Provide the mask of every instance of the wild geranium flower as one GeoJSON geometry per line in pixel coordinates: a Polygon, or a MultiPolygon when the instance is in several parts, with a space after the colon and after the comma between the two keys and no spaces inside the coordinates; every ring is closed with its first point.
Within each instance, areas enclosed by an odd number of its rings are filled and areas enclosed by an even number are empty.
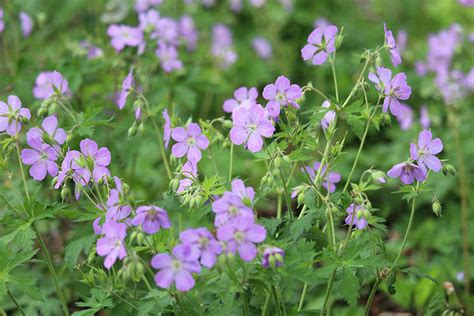
{"type": "Polygon", "coordinates": [[[121,90],[119,95],[117,99],[117,105],[120,110],[123,109],[126,103],[128,96],[130,93],[132,86],[134,82],[133,73],[133,69],[131,69],[128,74],[123,81],[121,86],[121,90]]]}
{"type": "Polygon", "coordinates": [[[285,254],[284,250],[281,249],[277,247],[266,247],[263,252],[262,265],[263,267],[268,268],[274,266],[274,267],[278,267],[283,265],[283,261],[285,254]]]}
{"type": "Polygon", "coordinates": [[[79,44],[80,46],[81,47],[86,50],[87,54],[87,58],[88,60],[92,60],[104,56],[104,53],[102,49],[94,45],[88,41],[86,40],[81,40],[79,44]]]}
{"type": "Polygon", "coordinates": [[[389,52],[391,60],[394,66],[397,67],[401,62],[401,57],[399,52],[397,48],[397,44],[394,37],[392,32],[391,31],[387,29],[385,22],[384,24],[385,42],[385,46],[386,46],[389,52]]]}
{"type": "MultiPolygon", "coordinates": [[[[66,141],[67,135],[64,129],[58,127],[58,121],[55,115],[52,115],[45,118],[42,123],[42,129],[38,128],[31,128],[27,133],[27,139],[29,143],[33,138],[38,138],[47,144],[55,146],[56,145],[62,145],[66,141]]],[[[58,150],[60,148],[54,147],[58,150]]]]}
{"type": "Polygon", "coordinates": [[[165,123],[163,127],[163,137],[165,148],[168,148],[169,142],[171,137],[172,129],[171,122],[167,109],[164,109],[162,113],[163,118],[165,121],[165,123]]]}
{"type": "Polygon", "coordinates": [[[422,127],[422,128],[427,129],[431,126],[431,121],[429,117],[429,113],[427,108],[424,104],[420,109],[420,123],[422,127]]]}
{"type": "Polygon", "coordinates": [[[197,165],[191,162],[192,161],[188,161],[182,166],[180,175],[181,174],[182,178],[179,182],[179,186],[176,192],[177,193],[179,194],[185,191],[195,180],[197,176],[197,165]]]}
{"type": "Polygon", "coordinates": [[[178,24],[179,35],[186,45],[188,51],[192,51],[195,50],[197,43],[198,37],[198,33],[196,29],[194,21],[192,17],[188,15],[184,15],[179,19],[178,24]]]}
{"type": "MultiPolygon", "coordinates": [[[[322,183],[321,181],[323,187],[331,193],[333,193],[334,192],[336,188],[336,184],[341,181],[341,176],[339,173],[335,172],[327,171],[327,166],[323,166],[321,170],[320,177],[323,177],[322,183]]],[[[313,167],[307,166],[304,167],[310,176],[313,181],[315,181],[316,176],[321,165],[321,163],[317,161],[313,163],[313,167]]]]}
{"type": "Polygon", "coordinates": [[[136,215],[132,222],[133,226],[141,226],[144,232],[148,234],[153,234],[157,232],[161,228],[166,229],[171,227],[171,223],[168,217],[167,213],[164,209],[154,206],[139,206],[136,211],[136,215]]]}
{"type": "Polygon", "coordinates": [[[139,29],[144,32],[150,32],[154,31],[158,27],[158,23],[160,18],[160,15],[158,11],[152,9],[145,12],[141,12],[138,17],[139,21],[139,29]]]}
{"type": "Polygon", "coordinates": [[[305,45],[301,50],[301,55],[304,60],[308,60],[312,59],[312,64],[317,65],[322,65],[327,59],[329,54],[333,53],[336,50],[335,45],[335,38],[338,31],[337,27],[332,25],[326,26],[318,27],[309,35],[307,40],[308,44],[305,45]]]}
{"type": "Polygon", "coordinates": [[[185,244],[179,244],[173,248],[172,255],[162,253],[155,255],[152,259],[151,264],[153,268],[160,270],[155,277],[155,281],[158,286],[162,288],[169,288],[174,283],[177,290],[184,292],[193,288],[196,283],[191,273],[200,273],[201,267],[198,261],[200,254],[198,247],[185,244]]]}
{"type": "Polygon", "coordinates": [[[406,75],[403,73],[398,73],[392,79],[392,74],[391,70],[383,67],[377,67],[377,75],[371,72],[368,76],[369,80],[375,83],[378,90],[382,92],[384,97],[385,97],[383,105],[383,111],[386,112],[390,109],[390,111],[394,116],[398,116],[401,111],[400,100],[406,100],[410,97],[411,91],[411,87],[407,84],[406,79],[406,75]]]}
{"type": "Polygon", "coordinates": [[[435,155],[439,153],[443,150],[443,144],[440,138],[432,139],[432,132],[428,130],[424,130],[420,132],[418,142],[417,144],[411,143],[410,146],[410,153],[411,159],[416,160],[420,168],[424,169],[429,168],[435,172],[439,172],[442,167],[442,163],[435,155]]]}
{"type": "Polygon", "coordinates": [[[348,225],[352,225],[356,226],[357,229],[361,230],[365,228],[368,224],[367,220],[368,212],[364,206],[358,205],[357,205],[353,203],[346,209],[346,211],[348,215],[345,219],[345,223],[348,225]]]}
{"type": "Polygon", "coordinates": [[[159,5],[164,1],[162,0],[135,0],[135,4],[134,7],[137,12],[143,12],[147,10],[151,7],[159,5]]]}
{"type": "Polygon", "coordinates": [[[166,44],[162,42],[160,42],[155,52],[157,57],[160,59],[160,64],[162,69],[166,72],[170,72],[174,70],[178,70],[183,68],[182,61],[178,57],[178,52],[175,46],[166,44]]]}
{"type": "Polygon", "coordinates": [[[399,123],[402,130],[407,130],[412,126],[413,122],[413,111],[409,105],[402,103],[400,105],[401,109],[400,114],[396,117],[399,123]]]}
{"type": "Polygon", "coordinates": [[[59,72],[55,71],[50,72],[41,72],[37,77],[35,81],[35,86],[33,89],[33,94],[35,98],[42,100],[48,99],[50,97],[55,94],[53,86],[64,95],[68,95],[71,93],[68,89],[68,83],[59,72]]]}
{"type": "MultiPolygon", "coordinates": [[[[320,122],[322,128],[325,130],[334,122],[336,116],[336,112],[332,110],[330,110],[326,112],[323,118],[320,122]]],[[[330,101],[326,100],[325,100],[322,105],[323,108],[329,108],[330,106],[330,101]]]]}
{"type": "Polygon", "coordinates": [[[274,117],[278,117],[280,112],[280,107],[290,105],[296,108],[300,108],[296,100],[302,96],[302,91],[301,87],[295,84],[291,84],[288,78],[282,75],[278,77],[274,84],[268,84],[264,89],[262,95],[268,102],[266,106],[266,109],[270,115],[274,117]]]}
{"type": "Polygon", "coordinates": [[[31,17],[25,12],[23,12],[23,11],[19,13],[19,16],[21,24],[22,33],[24,37],[28,37],[31,33],[33,28],[33,21],[31,17]]]}
{"type": "Polygon", "coordinates": [[[264,227],[254,223],[253,218],[245,217],[239,217],[223,226],[219,227],[217,234],[218,239],[227,243],[227,250],[232,253],[238,252],[243,261],[247,262],[253,260],[257,254],[257,249],[255,244],[264,241],[266,237],[266,231],[264,227]]]}
{"type": "Polygon", "coordinates": [[[218,63],[221,68],[226,68],[236,62],[238,56],[234,49],[233,44],[232,34],[229,28],[222,24],[217,24],[213,27],[212,34],[212,41],[211,54],[216,58],[218,63]]]}
{"type": "Polygon", "coordinates": [[[257,36],[259,37],[255,37],[252,41],[252,46],[254,50],[257,54],[259,56],[263,59],[270,59],[272,56],[272,47],[270,43],[267,39],[257,36]]]}
{"type": "Polygon", "coordinates": [[[22,126],[22,121],[30,121],[31,115],[29,109],[22,107],[22,103],[18,97],[14,95],[10,95],[7,99],[7,103],[0,101],[0,132],[5,131],[8,135],[13,136],[17,135],[20,131],[22,126]]]}
{"type": "Polygon", "coordinates": [[[258,104],[256,104],[251,106],[248,110],[241,106],[232,113],[233,125],[232,129],[230,131],[230,138],[234,144],[239,145],[246,143],[246,148],[252,152],[258,152],[262,149],[263,143],[263,137],[267,138],[272,136],[275,130],[272,121],[268,119],[265,110],[258,104]]]}
{"type": "Polygon", "coordinates": [[[99,256],[106,256],[104,261],[104,265],[108,270],[113,266],[117,259],[123,260],[127,255],[124,240],[127,234],[126,230],[127,230],[126,224],[122,223],[117,223],[113,221],[106,221],[102,228],[103,237],[97,240],[96,250],[99,256]]]}
{"type": "Polygon", "coordinates": [[[393,166],[387,173],[388,176],[392,178],[398,178],[399,176],[401,182],[408,185],[413,183],[415,179],[420,182],[425,180],[426,176],[426,171],[414,164],[410,162],[403,162],[393,166]]]}
{"type": "Polygon", "coordinates": [[[54,178],[58,173],[58,167],[56,163],[57,157],[58,159],[57,153],[52,147],[46,144],[42,143],[40,138],[33,138],[28,141],[29,146],[33,149],[23,149],[21,152],[21,158],[23,163],[27,165],[31,165],[30,174],[34,180],[41,181],[45,178],[48,173],[54,178]]]}
{"type": "Polygon", "coordinates": [[[239,195],[226,191],[222,197],[216,200],[212,204],[212,210],[216,213],[215,220],[215,226],[218,227],[222,226],[241,217],[249,218],[253,220],[254,214],[251,208],[244,204],[241,197],[239,195]]]}
{"type": "Polygon", "coordinates": [[[86,185],[92,178],[97,184],[100,179],[110,176],[110,172],[107,167],[110,163],[111,157],[109,150],[105,147],[98,148],[97,142],[89,139],[85,139],[80,142],[81,153],[77,152],[72,157],[71,164],[71,168],[79,178],[82,185],[86,185]]]}
{"type": "Polygon", "coordinates": [[[151,34],[151,38],[158,40],[158,43],[162,43],[167,45],[176,47],[179,43],[179,37],[178,22],[172,18],[168,17],[161,17],[157,23],[156,31],[151,34]]]}
{"type": "Polygon", "coordinates": [[[126,218],[130,215],[132,209],[125,201],[123,194],[122,188],[122,184],[121,180],[117,177],[113,177],[114,182],[115,184],[115,188],[110,190],[108,198],[106,203],[107,209],[106,216],[108,220],[116,221],[117,222],[126,218]]]}
{"type": "Polygon", "coordinates": [[[225,112],[232,113],[236,108],[243,107],[249,109],[251,105],[257,104],[258,92],[256,88],[254,87],[249,88],[245,87],[240,87],[234,91],[234,98],[225,100],[224,103],[223,108],[225,112]]]}
{"type": "Polygon", "coordinates": [[[0,8],[0,33],[3,32],[4,28],[4,22],[3,17],[4,13],[2,8],[0,8]]]}
{"type": "Polygon", "coordinates": [[[205,228],[199,228],[195,229],[188,229],[180,233],[180,239],[183,244],[187,244],[192,246],[198,249],[200,253],[199,256],[200,262],[204,267],[210,268],[214,266],[216,262],[217,255],[221,253],[221,246],[210,232],[205,228]]]}
{"type": "Polygon", "coordinates": [[[235,179],[231,182],[232,192],[232,193],[240,197],[245,204],[249,204],[252,203],[255,196],[255,192],[253,188],[251,187],[245,187],[245,186],[244,182],[240,179],[235,179]]]}
{"type": "Polygon", "coordinates": [[[209,141],[206,136],[203,135],[201,129],[198,124],[194,123],[190,123],[186,129],[182,127],[177,127],[173,129],[171,136],[177,143],[173,145],[172,149],[172,153],[175,157],[180,158],[186,155],[189,160],[196,165],[198,161],[200,161],[202,157],[201,150],[205,150],[209,145],[209,141]]]}
{"type": "Polygon", "coordinates": [[[113,24],[108,27],[107,32],[108,36],[111,37],[111,43],[115,50],[118,52],[122,51],[126,46],[136,47],[140,45],[143,41],[143,34],[141,30],[137,27],[132,27],[125,25],[119,25],[113,24]]]}

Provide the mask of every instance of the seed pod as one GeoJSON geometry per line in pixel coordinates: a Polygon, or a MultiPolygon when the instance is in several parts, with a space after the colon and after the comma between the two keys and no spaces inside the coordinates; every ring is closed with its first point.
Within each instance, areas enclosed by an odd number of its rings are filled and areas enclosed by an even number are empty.
{"type": "Polygon", "coordinates": [[[63,201],[67,200],[71,195],[71,191],[68,187],[64,187],[61,191],[61,197],[63,201]]]}
{"type": "Polygon", "coordinates": [[[134,121],[130,128],[128,130],[128,136],[131,137],[135,136],[137,131],[137,126],[135,121],[134,121]]]}
{"type": "Polygon", "coordinates": [[[137,235],[137,242],[140,246],[141,245],[144,243],[145,237],[144,233],[142,232],[138,232],[137,235]]]}
{"type": "Polygon", "coordinates": [[[130,241],[133,242],[137,237],[138,232],[137,231],[133,231],[130,236],[130,241]]]}
{"type": "Polygon", "coordinates": [[[432,203],[432,209],[433,211],[437,216],[441,216],[442,208],[440,203],[439,200],[435,199],[434,199],[432,203]]]}
{"type": "Polygon", "coordinates": [[[225,128],[229,128],[229,129],[233,127],[233,125],[232,121],[228,120],[224,120],[223,125],[225,128]]]}
{"type": "Polygon", "coordinates": [[[138,131],[143,135],[145,130],[144,124],[145,123],[141,122],[138,127],[138,131]]]}
{"type": "Polygon", "coordinates": [[[444,164],[442,169],[443,173],[445,176],[450,175],[456,176],[457,175],[457,171],[454,166],[453,166],[450,164],[444,164]]]}

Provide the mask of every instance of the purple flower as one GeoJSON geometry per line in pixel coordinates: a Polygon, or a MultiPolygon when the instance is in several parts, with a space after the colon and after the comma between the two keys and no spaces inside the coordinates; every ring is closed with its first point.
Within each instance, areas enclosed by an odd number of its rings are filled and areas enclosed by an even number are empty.
{"type": "Polygon", "coordinates": [[[285,252],[281,249],[277,247],[266,247],[263,252],[262,265],[263,267],[268,268],[274,266],[274,267],[278,267],[283,265],[283,259],[285,255],[285,252]]]}
{"type": "Polygon", "coordinates": [[[197,43],[198,37],[198,33],[196,29],[194,21],[192,17],[188,15],[184,15],[179,19],[178,23],[179,23],[178,27],[180,36],[186,45],[187,49],[191,51],[195,50],[197,43]]]}
{"type": "Polygon", "coordinates": [[[245,187],[245,185],[243,181],[239,179],[234,179],[231,184],[232,189],[232,193],[236,195],[241,198],[244,203],[247,202],[246,204],[248,204],[252,203],[255,196],[255,192],[253,188],[251,187],[245,187]]]}
{"type": "Polygon", "coordinates": [[[238,108],[232,113],[233,125],[232,129],[230,131],[230,138],[234,144],[239,145],[245,143],[248,150],[252,152],[258,152],[262,149],[263,143],[262,137],[270,137],[274,134],[275,129],[271,120],[267,118],[265,111],[259,104],[256,104],[251,106],[248,110],[243,107],[238,108]]]}
{"type": "Polygon", "coordinates": [[[274,84],[268,84],[264,89],[262,95],[268,102],[266,106],[266,109],[270,115],[274,117],[278,117],[280,112],[280,107],[283,106],[291,105],[296,108],[300,108],[296,100],[302,96],[302,89],[298,85],[290,83],[289,79],[282,75],[278,77],[274,84]]]}
{"type": "MultiPolygon", "coordinates": [[[[323,177],[322,186],[331,193],[333,193],[336,189],[336,184],[341,181],[341,176],[339,173],[335,172],[327,172],[327,167],[323,166],[321,170],[320,177],[320,178],[323,177]]],[[[316,176],[321,165],[321,163],[317,161],[315,161],[313,167],[307,166],[304,167],[310,176],[310,177],[314,182],[316,177],[316,176]]]]}
{"type": "Polygon", "coordinates": [[[329,54],[335,52],[335,38],[338,31],[338,27],[331,25],[324,27],[318,27],[309,35],[307,40],[308,44],[305,45],[301,50],[301,56],[305,61],[311,59],[313,65],[322,65],[327,59],[329,54]]]}
{"type": "Polygon", "coordinates": [[[160,270],[155,277],[155,281],[158,286],[162,288],[169,288],[174,283],[177,290],[184,292],[193,288],[196,283],[191,273],[200,273],[201,267],[198,261],[200,253],[199,249],[197,247],[185,244],[179,244],[173,248],[172,255],[166,254],[157,254],[152,259],[151,264],[153,268],[160,270]]]}
{"type": "Polygon", "coordinates": [[[428,130],[424,130],[420,132],[418,142],[417,144],[411,143],[410,146],[410,153],[411,159],[416,160],[420,168],[426,170],[427,167],[435,172],[439,172],[442,167],[442,163],[435,155],[439,153],[443,150],[443,144],[440,138],[432,139],[432,132],[428,130]]]}
{"type": "Polygon", "coordinates": [[[79,44],[79,45],[87,51],[87,59],[90,60],[98,58],[103,56],[104,54],[103,50],[100,48],[96,46],[95,46],[88,41],[86,40],[81,40],[79,44]]]}
{"type": "Polygon", "coordinates": [[[182,127],[177,127],[173,129],[171,136],[177,143],[173,145],[172,149],[172,153],[175,157],[180,158],[187,154],[187,158],[194,164],[201,160],[202,155],[200,150],[205,150],[209,145],[209,141],[206,136],[202,135],[201,129],[198,124],[194,123],[190,123],[186,129],[182,127]]]}
{"type": "Polygon", "coordinates": [[[25,120],[29,121],[31,117],[30,111],[26,108],[22,108],[22,104],[19,98],[14,95],[10,95],[7,100],[7,103],[0,101],[0,132],[6,131],[7,135],[13,136],[17,135],[20,131],[22,126],[22,121],[25,120]]]}
{"type": "Polygon", "coordinates": [[[399,52],[400,56],[406,49],[408,37],[407,32],[403,30],[400,30],[397,35],[396,44],[397,42],[397,51],[399,52]]]}
{"type": "Polygon", "coordinates": [[[405,162],[394,165],[387,173],[387,175],[392,178],[400,178],[401,182],[408,185],[413,183],[415,179],[418,181],[424,181],[426,177],[426,171],[420,168],[416,165],[410,162],[405,162]]]}
{"type": "MultiPolygon", "coordinates": [[[[58,121],[55,115],[52,115],[45,118],[42,123],[42,129],[38,128],[31,128],[27,133],[27,137],[28,143],[34,138],[38,138],[44,142],[50,145],[55,145],[57,144],[62,145],[66,141],[67,135],[64,129],[58,127],[58,121]]],[[[55,148],[59,151],[58,147],[55,148]]]]}
{"type": "Polygon", "coordinates": [[[431,124],[431,119],[430,121],[428,110],[426,106],[424,104],[420,109],[420,123],[422,127],[422,128],[427,129],[429,128],[431,124]]]}
{"type": "Polygon", "coordinates": [[[466,6],[467,7],[474,7],[474,0],[458,0],[458,2],[462,5],[466,6]]]}
{"type": "Polygon", "coordinates": [[[4,19],[3,21],[4,12],[2,8],[0,8],[0,33],[3,32],[4,28],[4,19]]]}
{"type": "Polygon", "coordinates": [[[163,139],[165,143],[165,148],[168,148],[169,143],[171,136],[172,130],[170,117],[169,117],[167,109],[165,109],[164,111],[163,109],[162,115],[165,121],[165,123],[163,127],[163,139]]]}
{"type": "Polygon", "coordinates": [[[196,229],[188,229],[180,233],[180,239],[183,244],[187,244],[199,250],[200,263],[204,266],[208,268],[212,268],[215,264],[217,255],[221,253],[221,247],[209,230],[205,228],[198,228],[196,229]]]}
{"type": "Polygon", "coordinates": [[[401,107],[400,100],[406,100],[410,97],[411,91],[411,87],[407,84],[406,79],[406,75],[403,73],[399,73],[395,75],[392,80],[392,74],[391,70],[380,66],[377,70],[377,75],[371,72],[368,76],[369,80],[375,83],[377,90],[381,91],[385,97],[383,105],[383,111],[386,112],[390,109],[390,111],[394,116],[398,116],[401,111],[401,107]]]}
{"type": "Polygon", "coordinates": [[[139,29],[144,32],[153,31],[157,29],[160,16],[159,12],[155,10],[147,10],[149,11],[139,13],[139,17],[138,15],[139,21],[139,29]]]}
{"type": "Polygon", "coordinates": [[[117,177],[113,177],[115,184],[115,188],[110,190],[106,205],[107,207],[107,211],[106,216],[107,220],[111,220],[117,222],[124,219],[128,217],[132,209],[124,200],[121,180],[117,177]]]}
{"type": "Polygon", "coordinates": [[[23,11],[19,13],[19,17],[20,19],[22,32],[24,37],[28,37],[31,33],[33,28],[33,21],[31,17],[25,12],[23,12],[23,11]]]}
{"type": "Polygon", "coordinates": [[[96,250],[99,256],[106,256],[104,263],[104,265],[108,270],[113,266],[117,259],[123,260],[127,255],[124,240],[127,234],[126,229],[127,229],[126,224],[122,223],[118,223],[111,221],[106,221],[102,228],[103,237],[97,240],[96,250]]]}
{"type": "Polygon", "coordinates": [[[258,92],[256,88],[254,87],[249,88],[245,87],[240,87],[234,91],[234,99],[228,99],[224,101],[223,108],[225,112],[232,113],[236,109],[240,107],[245,107],[243,108],[249,109],[251,105],[257,104],[258,92]]]}
{"type": "Polygon", "coordinates": [[[187,161],[183,166],[181,170],[181,174],[182,178],[179,182],[179,186],[176,192],[177,193],[179,194],[185,191],[188,187],[192,185],[197,176],[197,165],[191,162],[192,161],[187,161]]]}
{"type": "Polygon", "coordinates": [[[119,109],[123,109],[126,103],[128,96],[130,93],[132,86],[134,82],[133,73],[133,69],[131,69],[128,74],[123,81],[121,86],[121,90],[116,102],[119,109]]]}
{"type": "Polygon", "coordinates": [[[241,217],[245,217],[253,220],[254,215],[252,209],[243,203],[242,199],[240,196],[230,192],[225,192],[222,197],[216,200],[212,204],[212,210],[216,213],[215,222],[215,227],[220,227],[241,217]]]}
{"type": "Polygon", "coordinates": [[[222,24],[217,24],[213,27],[212,34],[212,41],[211,54],[216,58],[218,63],[222,68],[226,68],[236,62],[237,58],[237,54],[234,49],[232,35],[230,29],[226,26],[222,24]]]}
{"type": "Polygon", "coordinates": [[[322,17],[318,18],[313,22],[313,27],[316,28],[325,28],[331,25],[331,24],[326,18],[322,17]]]}
{"type": "Polygon", "coordinates": [[[137,27],[132,27],[124,25],[119,25],[113,24],[108,27],[107,32],[108,36],[111,37],[111,43],[115,50],[119,52],[127,46],[138,47],[143,41],[143,34],[141,30],[137,27]]]}
{"type": "Polygon", "coordinates": [[[219,240],[227,243],[227,250],[232,253],[238,252],[243,261],[247,262],[253,260],[257,254],[257,249],[255,244],[264,241],[266,237],[266,231],[264,227],[253,222],[253,218],[245,217],[240,217],[218,228],[217,237],[219,240]]]}
{"type": "Polygon", "coordinates": [[[357,229],[361,230],[365,228],[368,224],[367,219],[366,217],[368,213],[365,207],[352,203],[346,210],[346,211],[348,215],[345,219],[345,223],[348,225],[355,225],[357,229]]]}
{"type": "Polygon", "coordinates": [[[255,37],[252,41],[252,46],[254,50],[257,54],[259,56],[263,59],[270,59],[272,56],[272,47],[270,42],[266,39],[262,37],[255,37]]]}
{"type": "Polygon", "coordinates": [[[387,29],[385,22],[384,24],[385,42],[385,46],[388,48],[391,60],[394,66],[397,67],[401,62],[401,57],[399,51],[398,51],[396,42],[394,37],[391,31],[387,29]]]}
{"type": "Polygon", "coordinates": [[[55,94],[55,90],[54,90],[53,86],[64,95],[68,95],[71,93],[68,89],[68,83],[59,72],[55,71],[50,72],[41,72],[37,77],[35,81],[35,86],[33,89],[33,94],[35,98],[42,100],[48,99],[50,97],[55,94]]]}
{"type": "Polygon", "coordinates": [[[162,17],[157,21],[156,31],[151,34],[151,37],[158,40],[158,43],[162,43],[171,46],[177,46],[179,43],[179,26],[177,21],[169,17],[162,17]]]}
{"type": "Polygon", "coordinates": [[[162,0],[135,0],[135,5],[134,7],[137,12],[143,12],[149,9],[150,7],[160,5],[162,2],[162,0]]]}
{"type": "Polygon", "coordinates": [[[265,4],[266,0],[250,0],[250,5],[257,8],[261,7],[265,4]]]}
{"type": "MultiPolygon", "coordinates": [[[[336,117],[336,112],[332,110],[330,110],[326,112],[323,118],[320,122],[322,128],[325,130],[333,123],[336,117]]],[[[325,100],[322,105],[323,108],[329,108],[330,106],[330,102],[329,100],[325,100]]]]}
{"type": "Polygon", "coordinates": [[[34,179],[38,181],[42,181],[46,177],[47,173],[54,177],[58,174],[58,167],[55,161],[56,161],[58,157],[56,151],[50,146],[46,144],[42,143],[40,138],[33,138],[28,141],[28,143],[33,149],[23,149],[21,152],[21,158],[23,163],[27,165],[31,165],[30,174],[34,179]]]}
{"type": "Polygon", "coordinates": [[[171,223],[168,217],[167,213],[164,209],[154,206],[139,206],[136,211],[136,215],[132,222],[133,226],[141,226],[144,232],[148,234],[153,234],[157,232],[161,228],[166,229],[171,227],[171,223]]]}
{"type": "Polygon", "coordinates": [[[160,59],[160,64],[162,69],[166,72],[170,72],[174,70],[178,70],[183,68],[182,61],[178,57],[178,52],[175,46],[165,44],[164,42],[160,42],[155,52],[157,57],[160,59]]]}
{"type": "Polygon", "coordinates": [[[396,116],[397,119],[399,123],[402,130],[407,130],[412,126],[413,122],[413,111],[409,105],[402,103],[400,105],[400,110],[401,110],[398,116],[396,116]]]}
{"type": "Polygon", "coordinates": [[[79,182],[84,186],[89,182],[92,177],[97,184],[100,179],[111,175],[107,167],[110,163],[111,157],[109,150],[105,147],[98,148],[97,142],[89,139],[85,139],[80,142],[81,153],[74,151],[71,152],[76,152],[72,157],[70,167],[77,176],[76,176],[75,180],[80,180],[79,182]]]}

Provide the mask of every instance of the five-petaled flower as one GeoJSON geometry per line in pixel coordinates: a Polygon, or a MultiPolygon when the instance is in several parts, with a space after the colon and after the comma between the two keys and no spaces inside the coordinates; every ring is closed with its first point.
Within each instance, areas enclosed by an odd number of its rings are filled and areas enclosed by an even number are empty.
{"type": "Polygon", "coordinates": [[[309,43],[305,45],[301,50],[301,55],[304,60],[308,60],[312,59],[312,64],[317,65],[322,65],[327,59],[329,54],[333,53],[336,50],[335,45],[335,38],[338,31],[338,27],[331,25],[325,26],[318,27],[309,35],[307,41],[309,43]]]}
{"type": "Polygon", "coordinates": [[[27,142],[32,149],[23,149],[21,152],[21,158],[23,163],[27,165],[31,165],[30,174],[34,179],[38,181],[42,181],[46,177],[47,173],[54,177],[58,174],[58,167],[55,161],[56,161],[58,157],[57,153],[51,146],[46,144],[42,142],[40,138],[34,137],[27,142]]]}
{"type": "Polygon", "coordinates": [[[346,218],[345,219],[345,223],[348,225],[354,226],[358,229],[361,230],[365,228],[368,224],[367,220],[368,212],[364,206],[358,205],[353,203],[349,205],[349,206],[346,210],[347,214],[348,214],[346,218]]]}
{"type": "Polygon", "coordinates": [[[183,244],[188,244],[197,248],[200,252],[199,256],[200,262],[204,267],[210,268],[214,266],[216,262],[217,255],[221,253],[221,246],[207,228],[198,228],[194,229],[188,229],[180,233],[180,239],[183,244]]]}
{"type": "Polygon", "coordinates": [[[0,101],[0,132],[6,131],[7,134],[13,136],[17,135],[20,131],[22,126],[22,121],[30,121],[31,115],[29,109],[23,108],[20,100],[17,96],[11,95],[7,98],[7,103],[0,101]]]}
{"type": "Polygon", "coordinates": [[[384,23],[385,43],[386,47],[388,48],[391,60],[394,66],[397,67],[401,62],[401,58],[400,54],[398,50],[396,41],[391,31],[387,29],[386,24],[384,23]]]}
{"type": "Polygon", "coordinates": [[[236,109],[240,107],[245,107],[243,108],[249,109],[251,105],[257,104],[258,92],[256,88],[254,87],[249,88],[245,87],[241,87],[237,89],[233,93],[234,98],[228,99],[224,101],[223,108],[225,112],[232,113],[236,109]]]}
{"type": "Polygon", "coordinates": [[[411,143],[410,146],[410,155],[412,159],[417,161],[419,167],[423,169],[429,168],[435,172],[439,172],[442,167],[442,163],[435,155],[439,153],[443,150],[443,144],[440,138],[432,139],[432,132],[428,130],[424,130],[420,132],[418,142],[417,144],[411,143]]]}
{"type": "Polygon", "coordinates": [[[404,162],[394,165],[387,173],[387,175],[392,178],[396,178],[399,177],[401,182],[408,185],[413,183],[415,179],[420,182],[425,180],[426,176],[426,172],[425,170],[410,162],[404,162]]]}
{"type": "Polygon", "coordinates": [[[117,223],[113,221],[106,221],[102,228],[103,237],[97,240],[97,244],[96,247],[98,256],[106,256],[104,261],[104,265],[107,269],[111,268],[118,258],[121,260],[127,256],[127,252],[125,246],[124,240],[127,234],[126,230],[127,230],[126,224],[122,223],[117,223]]]}
{"type": "Polygon", "coordinates": [[[171,227],[171,223],[168,217],[166,210],[156,206],[139,206],[136,211],[136,215],[132,222],[133,226],[141,226],[144,232],[148,234],[153,234],[157,232],[161,228],[166,229],[171,227]]]}
{"type": "Polygon", "coordinates": [[[201,150],[205,150],[209,145],[209,141],[205,135],[203,135],[201,129],[198,124],[194,123],[190,123],[186,129],[182,127],[177,127],[173,129],[171,136],[177,143],[173,145],[172,149],[172,153],[175,157],[180,158],[187,155],[188,160],[195,164],[200,161],[202,157],[201,150]]]}
{"type": "Polygon", "coordinates": [[[296,101],[302,96],[302,91],[301,87],[296,84],[291,84],[289,79],[282,75],[277,78],[274,84],[268,84],[264,89],[262,94],[265,99],[268,100],[266,107],[266,109],[272,117],[278,117],[280,112],[280,107],[290,105],[296,108],[300,108],[296,101]]]}

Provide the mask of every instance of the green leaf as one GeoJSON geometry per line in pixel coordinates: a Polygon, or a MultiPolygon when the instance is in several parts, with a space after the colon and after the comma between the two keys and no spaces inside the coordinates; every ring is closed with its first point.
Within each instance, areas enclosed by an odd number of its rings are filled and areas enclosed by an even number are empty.
{"type": "Polygon", "coordinates": [[[350,306],[354,306],[357,302],[359,297],[359,293],[360,287],[359,281],[351,269],[344,267],[342,270],[342,277],[340,287],[340,293],[350,306]]]}
{"type": "Polygon", "coordinates": [[[396,272],[392,270],[386,279],[386,283],[388,291],[390,294],[391,295],[395,295],[396,293],[396,289],[394,285],[396,281],[396,272]]]}
{"type": "Polygon", "coordinates": [[[366,122],[359,116],[348,114],[347,119],[347,123],[351,126],[354,133],[356,134],[359,139],[362,139],[364,132],[366,122]]]}
{"type": "Polygon", "coordinates": [[[420,278],[425,278],[429,280],[438,285],[439,285],[439,283],[437,279],[430,275],[421,271],[418,267],[414,266],[403,269],[401,271],[406,273],[410,273],[420,278]]]}
{"type": "Polygon", "coordinates": [[[78,302],[75,304],[79,307],[89,307],[89,308],[81,311],[75,312],[71,315],[75,316],[79,316],[94,315],[102,309],[105,308],[110,308],[114,306],[113,301],[109,298],[109,294],[98,289],[95,288],[91,290],[91,297],[86,298],[83,302],[78,302]]]}
{"type": "Polygon", "coordinates": [[[96,235],[92,234],[91,235],[87,235],[72,242],[68,244],[65,250],[65,256],[64,260],[67,267],[71,270],[74,268],[77,263],[79,255],[83,251],[87,253],[96,239],[96,235]]]}
{"type": "Polygon", "coordinates": [[[33,299],[39,301],[43,301],[43,298],[37,285],[36,284],[36,279],[28,275],[22,274],[24,275],[10,275],[8,279],[12,287],[24,293],[33,299]]]}
{"type": "Polygon", "coordinates": [[[293,240],[297,240],[304,232],[309,230],[312,226],[314,218],[316,217],[314,212],[310,212],[305,214],[302,218],[297,219],[291,224],[290,231],[290,235],[293,240]]]}

